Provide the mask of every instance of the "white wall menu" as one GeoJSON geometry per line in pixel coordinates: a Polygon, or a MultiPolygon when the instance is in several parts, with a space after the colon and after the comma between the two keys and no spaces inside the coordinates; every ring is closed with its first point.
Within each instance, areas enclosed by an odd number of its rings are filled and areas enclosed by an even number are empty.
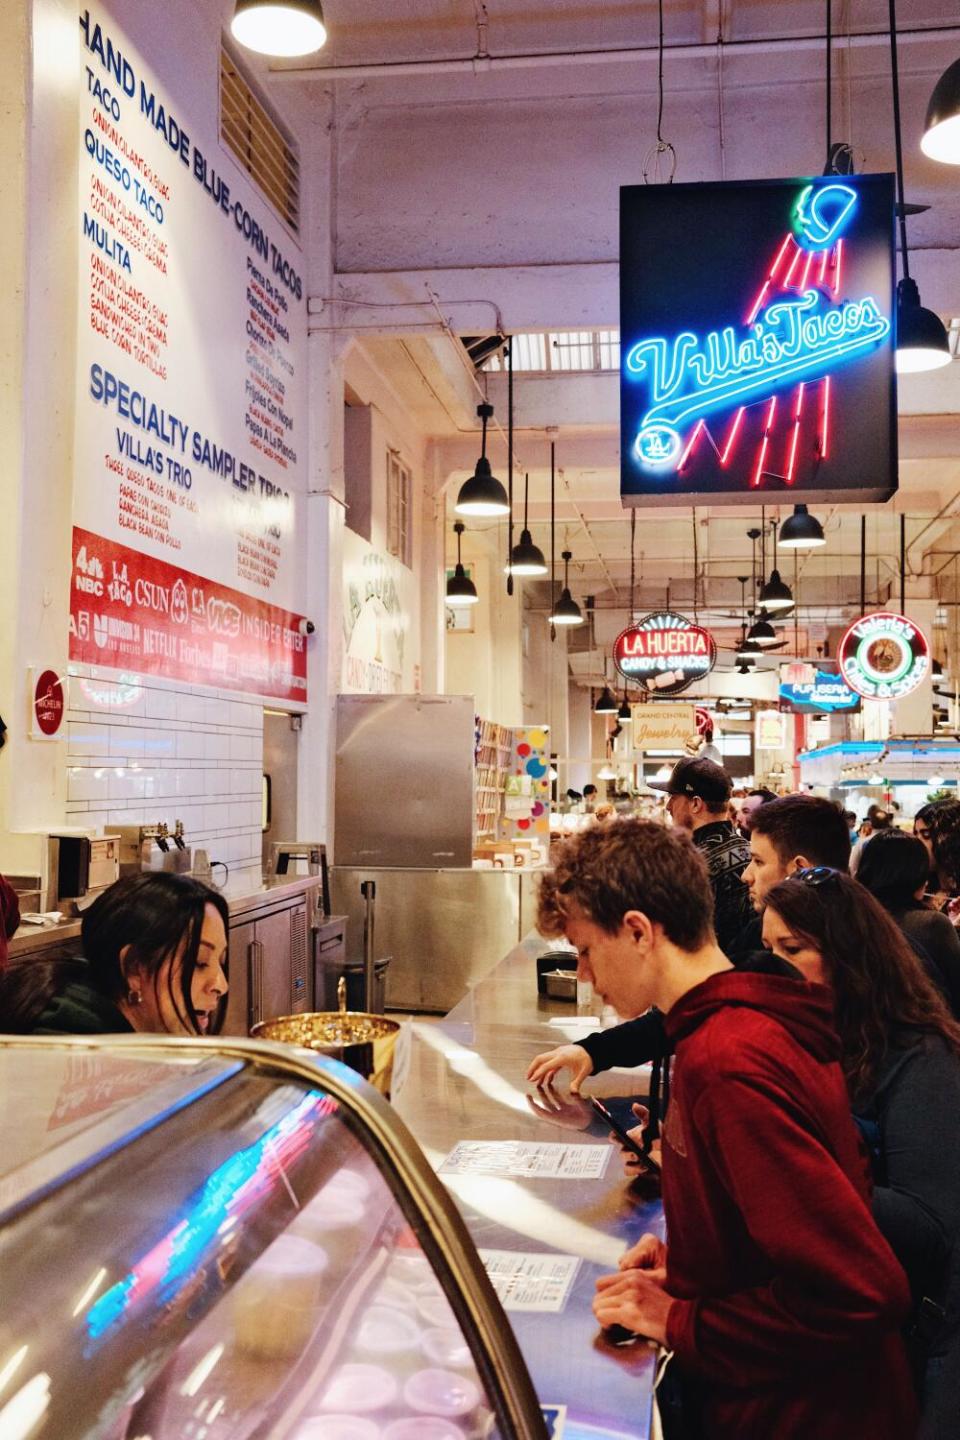
{"type": "Polygon", "coordinates": [[[306,306],[302,251],[288,229],[220,143],[208,98],[217,94],[217,54],[212,50],[201,90],[208,103],[185,110],[184,100],[171,97],[114,17],[93,7],[80,10],[79,342],[70,659],[290,699],[306,700],[306,649],[296,605],[298,560],[295,535],[306,471],[306,306]]]}

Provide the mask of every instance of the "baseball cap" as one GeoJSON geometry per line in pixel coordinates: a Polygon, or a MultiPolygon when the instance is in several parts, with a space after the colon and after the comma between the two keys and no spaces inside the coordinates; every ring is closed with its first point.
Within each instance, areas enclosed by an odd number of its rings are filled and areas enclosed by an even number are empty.
{"type": "Polygon", "coordinates": [[[698,796],[709,803],[719,803],[729,799],[732,788],[732,782],[722,767],[707,758],[695,757],[682,759],[675,765],[669,780],[661,782],[648,781],[649,788],[674,795],[698,796]]]}

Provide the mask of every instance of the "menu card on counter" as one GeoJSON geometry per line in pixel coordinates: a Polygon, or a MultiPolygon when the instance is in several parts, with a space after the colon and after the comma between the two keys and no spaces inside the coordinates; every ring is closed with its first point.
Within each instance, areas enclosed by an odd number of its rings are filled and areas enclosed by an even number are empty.
{"type": "Polygon", "coordinates": [[[505,1310],[519,1312],[561,1313],[565,1307],[580,1263],[577,1257],[551,1253],[533,1253],[502,1250],[479,1249],[479,1255],[489,1278],[505,1310]]]}
{"type": "Polygon", "coordinates": [[[572,1179],[600,1179],[605,1173],[611,1153],[610,1146],[575,1144],[540,1143],[514,1141],[462,1141],[455,1146],[439,1167],[440,1174],[485,1174],[515,1177],[572,1179]]]}

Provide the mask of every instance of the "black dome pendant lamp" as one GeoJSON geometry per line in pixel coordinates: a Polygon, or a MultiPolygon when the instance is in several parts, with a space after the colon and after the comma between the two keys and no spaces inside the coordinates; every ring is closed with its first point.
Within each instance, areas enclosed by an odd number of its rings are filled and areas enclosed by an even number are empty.
{"type": "Polygon", "coordinates": [[[584,623],[584,619],[581,609],[572,596],[569,587],[569,563],[572,558],[572,551],[564,550],[561,557],[564,562],[564,584],[559,597],[549,617],[549,622],[556,626],[576,626],[584,623]]]}
{"type": "Polygon", "coordinates": [[[528,524],[529,474],[525,473],[524,520],[519,541],[511,550],[510,562],[506,568],[506,573],[516,576],[540,576],[548,573],[548,567],[542,551],[533,541],[528,524]]]}
{"type": "Polygon", "coordinates": [[[446,591],[447,604],[458,606],[478,604],[479,598],[475,585],[466,572],[461,560],[461,537],[466,527],[458,520],[454,525],[454,530],[457,536],[457,560],[454,574],[447,580],[446,591]]]}
{"type": "Polygon", "coordinates": [[[499,479],[493,476],[486,452],[487,425],[494,412],[493,406],[483,402],[476,409],[482,425],[482,451],[473,476],[464,483],[459,492],[455,508],[456,513],[480,517],[493,517],[507,514],[511,511],[507,493],[499,479]]]}

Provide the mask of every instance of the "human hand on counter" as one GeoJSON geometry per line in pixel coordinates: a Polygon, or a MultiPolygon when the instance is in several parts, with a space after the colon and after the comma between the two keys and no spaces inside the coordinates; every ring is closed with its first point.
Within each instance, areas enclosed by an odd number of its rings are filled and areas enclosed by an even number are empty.
{"type": "Polygon", "coordinates": [[[648,1271],[635,1268],[612,1275],[600,1277],[597,1282],[597,1293],[592,1307],[599,1324],[605,1329],[618,1326],[662,1344],[666,1343],[666,1329],[669,1312],[673,1301],[660,1282],[648,1271]]]}
{"type": "Polygon", "coordinates": [[[586,1130],[592,1122],[593,1112],[588,1103],[577,1095],[573,1094],[565,1095],[558,1091],[550,1083],[539,1086],[539,1097],[527,1095],[526,1099],[529,1107],[538,1118],[546,1119],[555,1124],[574,1130],[586,1130]]]}
{"type": "Polygon", "coordinates": [[[666,1281],[667,1245],[653,1233],[647,1233],[622,1255],[618,1263],[620,1271],[636,1269],[645,1271],[649,1277],[656,1280],[661,1286],[666,1281]]]}
{"type": "MultiPolygon", "coordinates": [[[[648,1170],[627,1147],[623,1145],[615,1134],[611,1133],[611,1140],[619,1145],[625,1176],[631,1180],[650,1174],[648,1170]]],[[[636,1145],[643,1148],[645,1134],[649,1121],[649,1112],[647,1107],[635,1102],[632,1106],[633,1113],[640,1123],[626,1132],[636,1145]]],[[[662,1145],[660,1139],[652,1141],[648,1153],[657,1166],[661,1165],[662,1145]]]]}
{"type": "Polygon", "coordinates": [[[579,1094],[581,1083],[593,1073],[593,1062],[587,1051],[582,1046],[575,1044],[566,1044],[539,1055],[531,1062],[526,1077],[528,1081],[540,1087],[547,1086],[554,1076],[564,1069],[571,1069],[570,1093],[579,1094]]]}

